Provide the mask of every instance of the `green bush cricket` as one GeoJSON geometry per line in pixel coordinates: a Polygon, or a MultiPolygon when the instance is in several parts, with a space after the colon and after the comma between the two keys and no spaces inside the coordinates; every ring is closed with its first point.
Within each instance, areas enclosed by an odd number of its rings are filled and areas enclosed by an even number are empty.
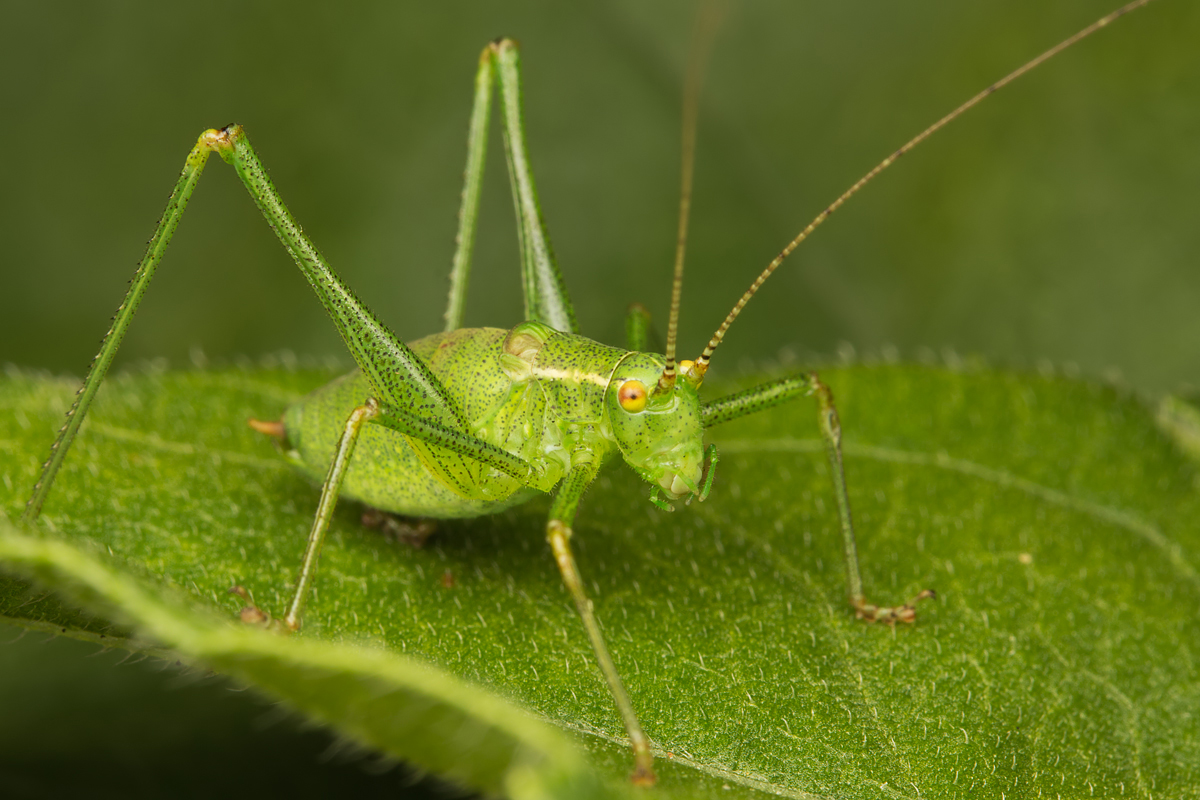
{"type": "MultiPolygon", "coordinates": [[[[446,332],[406,346],[373,318],[329,268],[289,214],[238,125],[205,132],[193,150],[146,257],[106,339],[29,502],[26,519],[35,519],[211,152],[216,152],[233,166],[333,318],[361,370],[289,411],[281,428],[263,428],[280,436],[302,470],[326,479],[296,592],[283,620],[288,628],[297,626],[335,499],[343,493],[386,511],[432,517],[472,516],[496,510],[558,487],[546,531],[566,583],[575,600],[635,749],[635,781],[653,782],[650,748],[604,643],[568,545],[578,502],[602,463],[618,453],[651,484],[654,501],[707,497],[715,473],[715,449],[702,447],[702,429],[809,393],[818,396],[820,429],[827,442],[844,537],[850,600],[860,616],[871,620],[912,621],[912,604],[883,609],[868,603],[863,594],[841,465],[839,426],[830,394],[811,373],[703,404],[697,395],[710,359],[732,321],[764,280],[808,234],[871,178],[942,125],[987,94],[1146,0],[1123,8],[994,85],[907,144],[847,191],[790,243],[739,302],[696,361],[675,361],[675,334],[679,305],[679,257],[666,357],[645,354],[645,317],[631,313],[629,350],[609,347],[581,338],[542,223],[520,122],[519,67],[516,47],[505,39],[486,48],[478,74],[459,247],[446,332]],[[521,242],[526,321],[508,331],[460,328],[493,82],[499,85],[521,242]]],[[[686,189],[679,252],[686,224],[686,189]]]]}

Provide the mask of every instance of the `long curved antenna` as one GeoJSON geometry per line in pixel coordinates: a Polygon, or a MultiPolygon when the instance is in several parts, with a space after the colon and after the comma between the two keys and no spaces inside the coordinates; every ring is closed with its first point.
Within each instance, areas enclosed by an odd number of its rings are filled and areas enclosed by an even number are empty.
{"type": "Polygon", "coordinates": [[[693,28],[683,95],[680,204],[672,290],[665,355],[666,365],[653,394],[669,393],[673,389],[676,379],[676,344],[694,170],[696,134],[698,119],[699,96],[704,72],[724,9],[722,3],[713,0],[705,4],[698,14],[693,28]]]}
{"type": "Polygon", "coordinates": [[[748,302],[762,285],[799,244],[851,197],[879,174],[934,133],[990,95],[1069,47],[1128,13],[1148,4],[1152,0],[1135,0],[1101,18],[989,86],[928,127],[886,158],[856,182],[813,219],[767,266],[737,302],[713,336],[692,368],[697,378],[702,379],[713,353],[734,321],[748,302]]]}

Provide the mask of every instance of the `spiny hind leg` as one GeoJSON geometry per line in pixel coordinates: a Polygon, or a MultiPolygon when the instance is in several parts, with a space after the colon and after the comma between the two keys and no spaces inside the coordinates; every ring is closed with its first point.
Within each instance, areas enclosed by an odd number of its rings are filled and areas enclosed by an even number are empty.
{"type": "Polygon", "coordinates": [[[450,281],[451,287],[445,318],[447,332],[461,328],[485,163],[493,87],[498,91],[503,135],[518,226],[518,237],[522,266],[522,286],[525,302],[525,319],[543,322],[560,331],[578,333],[578,327],[562,276],[557,266],[539,204],[526,146],[521,107],[521,74],[519,48],[514,40],[503,38],[490,42],[481,54],[475,81],[475,93],[468,137],[468,154],[459,217],[459,226],[450,281]]]}
{"type": "Polygon", "coordinates": [[[662,352],[662,343],[657,331],[653,325],[650,313],[642,303],[634,302],[628,308],[625,319],[626,345],[628,350],[638,352],[662,352]]]}
{"type": "Polygon", "coordinates": [[[871,622],[880,621],[890,624],[915,621],[915,604],[923,599],[936,597],[934,590],[924,590],[900,606],[880,606],[868,601],[864,594],[842,456],[840,423],[831,391],[814,372],[779,380],[705,404],[703,411],[705,428],[779,405],[801,396],[815,396],[818,407],[818,423],[828,456],[843,537],[844,556],[846,565],[848,599],[858,618],[871,622]]]}

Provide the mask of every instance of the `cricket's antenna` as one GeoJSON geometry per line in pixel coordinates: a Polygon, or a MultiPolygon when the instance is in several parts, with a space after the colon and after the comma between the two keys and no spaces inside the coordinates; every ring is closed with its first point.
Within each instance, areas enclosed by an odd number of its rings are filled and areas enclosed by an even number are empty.
{"type": "Polygon", "coordinates": [[[723,12],[722,4],[716,0],[709,0],[698,13],[693,29],[683,95],[681,177],[679,215],[672,290],[665,355],[666,364],[653,394],[669,393],[674,387],[677,377],[675,355],[691,197],[693,182],[699,98],[703,75],[723,12]]]}
{"type": "Polygon", "coordinates": [[[713,336],[692,368],[701,380],[714,353],[729,328],[745,306],[762,285],[799,244],[851,197],[879,174],[934,133],[990,95],[1076,43],[1128,13],[1148,4],[1152,0],[1133,0],[1081,30],[989,86],[922,131],[882,161],[851,186],[820,213],[772,260],[737,302],[713,336]]]}

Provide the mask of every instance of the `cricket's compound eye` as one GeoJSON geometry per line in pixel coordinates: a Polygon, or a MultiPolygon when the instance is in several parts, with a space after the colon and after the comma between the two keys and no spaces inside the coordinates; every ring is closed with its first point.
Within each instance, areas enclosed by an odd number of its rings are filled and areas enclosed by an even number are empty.
{"type": "Polygon", "coordinates": [[[628,380],[622,384],[618,392],[618,399],[621,406],[627,413],[638,413],[645,409],[647,401],[647,393],[645,385],[637,380],[628,380]]]}

